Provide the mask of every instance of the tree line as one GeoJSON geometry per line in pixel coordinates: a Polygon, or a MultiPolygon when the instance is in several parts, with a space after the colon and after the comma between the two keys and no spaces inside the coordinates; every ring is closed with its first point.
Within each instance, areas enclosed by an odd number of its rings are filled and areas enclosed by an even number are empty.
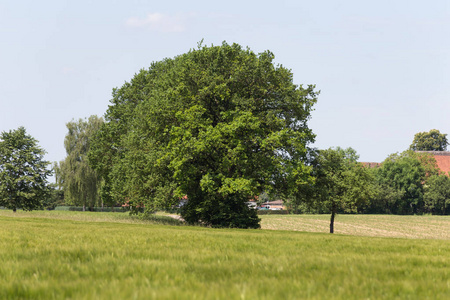
{"type": "Polygon", "coordinates": [[[330,232],[333,232],[334,217],[338,213],[389,214],[427,214],[448,215],[450,211],[450,177],[439,169],[436,161],[432,154],[424,152],[407,151],[390,155],[380,164],[369,166],[357,162],[358,156],[352,148],[342,149],[338,147],[324,150],[316,150],[311,163],[313,167],[312,175],[315,179],[314,183],[306,186],[300,186],[286,199],[290,207],[295,213],[331,213],[330,232]]]}
{"type": "MultiPolygon", "coordinates": [[[[337,213],[448,214],[450,203],[450,178],[440,173],[433,157],[415,150],[446,150],[447,143],[446,135],[434,130],[416,135],[409,151],[391,155],[378,168],[368,168],[357,162],[359,155],[352,149],[334,148],[319,150],[310,147],[316,137],[308,125],[312,110],[319,94],[314,85],[294,85],[292,72],[281,65],[274,65],[274,55],[269,51],[257,54],[236,44],[209,47],[199,44],[198,48],[176,57],[152,63],[149,69],[143,69],[121,87],[113,90],[111,103],[103,119],[96,116],[67,123],[68,132],[64,141],[67,157],[54,165],[57,183],[62,189],[66,203],[90,208],[100,205],[111,206],[125,204],[129,206],[132,213],[146,215],[178,205],[181,198],[187,196],[188,201],[181,209],[181,215],[190,224],[199,223],[214,227],[259,228],[259,220],[256,211],[248,208],[244,203],[260,194],[276,196],[285,200],[294,212],[331,213],[330,232],[334,231],[334,219],[337,213]]],[[[28,209],[42,206],[42,202],[24,205],[28,201],[45,198],[46,184],[49,163],[42,160],[44,151],[37,146],[37,142],[26,134],[22,127],[15,131],[3,132],[0,144],[1,206],[28,209]],[[13,142],[20,138],[37,149],[33,154],[37,159],[32,162],[19,153],[25,148],[13,142]],[[17,171],[10,168],[11,158],[16,156],[17,171]],[[32,169],[41,175],[25,175],[24,170],[32,169]],[[22,137],[12,138],[16,133],[22,137]]]]}

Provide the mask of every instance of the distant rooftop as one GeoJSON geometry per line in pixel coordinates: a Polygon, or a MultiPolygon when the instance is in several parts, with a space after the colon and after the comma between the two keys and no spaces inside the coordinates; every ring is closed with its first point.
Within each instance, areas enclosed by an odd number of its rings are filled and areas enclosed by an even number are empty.
{"type": "MultiPolygon", "coordinates": [[[[415,152],[422,153],[428,153],[432,155],[435,159],[437,163],[438,168],[445,174],[448,175],[450,171],[450,151],[417,151],[415,152]]],[[[372,162],[360,162],[366,167],[371,168],[375,168],[380,167],[382,163],[372,162]]]]}
{"type": "Polygon", "coordinates": [[[415,152],[424,153],[428,153],[434,156],[435,159],[440,170],[446,174],[447,176],[450,171],[450,152],[448,151],[417,151],[415,152]]]}
{"type": "Polygon", "coordinates": [[[381,163],[373,162],[361,162],[359,163],[363,164],[364,167],[373,168],[377,168],[381,166],[381,163]]]}

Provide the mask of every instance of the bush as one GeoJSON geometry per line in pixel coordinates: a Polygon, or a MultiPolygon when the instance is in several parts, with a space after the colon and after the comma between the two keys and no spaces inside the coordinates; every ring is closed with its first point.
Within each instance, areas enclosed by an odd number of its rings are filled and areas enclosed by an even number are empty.
{"type": "Polygon", "coordinates": [[[188,224],[198,224],[198,223],[215,228],[260,228],[259,220],[256,210],[248,208],[248,207],[239,195],[229,196],[218,201],[213,197],[209,197],[205,195],[202,197],[192,197],[181,209],[181,215],[188,224]]]}

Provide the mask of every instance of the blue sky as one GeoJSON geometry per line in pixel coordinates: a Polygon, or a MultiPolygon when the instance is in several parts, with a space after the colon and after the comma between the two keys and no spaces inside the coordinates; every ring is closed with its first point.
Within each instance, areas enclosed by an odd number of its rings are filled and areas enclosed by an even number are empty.
{"type": "Polygon", "coordinates": [[[202,38],[205,44],[238,43],[257,52],[269,50],[275,54],[277,62],[292,70],[295,84],[315,84],[321,93],[309,124],[317,136],[314,146],[324,148],[339,146],[355,148],[362,161],[382,162],[390,153],[401,152],[410,146],[415,133],[435,129],[450,134],[450,70],[450,4],[444,0],[417,1],[413,0],[345,1],[320,0],[312,1],[220,1],[142,1],[136,0],[22,1],[0,0],[0,132],[24,126],[48,153],[46,159],[52,161],[62,160],[65,156],[63,141],[67,131],[65,124],[71,120],[105,113],[114,87],[119,87],[141,69],[149,67],[151,62],[184,53],[195,47],[202,38]]]}

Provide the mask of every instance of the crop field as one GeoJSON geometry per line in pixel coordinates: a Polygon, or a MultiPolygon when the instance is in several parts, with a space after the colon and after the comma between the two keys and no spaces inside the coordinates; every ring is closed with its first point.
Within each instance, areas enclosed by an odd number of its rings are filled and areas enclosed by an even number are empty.
{"type": "MultiPolygon", "coordinates": [[[[262,216],[262,227],[281,230],[248,230],[214,229],[186,226],[173,226],[179,221],[163,216],[144,222],[119,213],[45,212],[18,212],[0,211],[0,299],[448,299],[450,295],[450,240],[440,233],[434,238],[420,239],[410,235],[405,238],[389,238],[338,234],[332,235],[319,232],[300,232],[300,223],[317,222],[291,216],[262,216]]],[[[422,220],[425,225],[439,223],[438,227],[448,225],[448,217],[438,218],[426,216],[422,220]]],[[[362,223],[356,219],[346,221],[345,216],[339,216],[336,230],[346,230],[343,225],[362,223]]],[[[389,232],[389,218],[379,220],[389,232]]],[[[399,222],[394,215],[392,223],[399,222]]],[[[385,216],[360,216],[378,218],[385,216]]],[[[307,216],[319,218],[323,216],[307,216]]]]}

